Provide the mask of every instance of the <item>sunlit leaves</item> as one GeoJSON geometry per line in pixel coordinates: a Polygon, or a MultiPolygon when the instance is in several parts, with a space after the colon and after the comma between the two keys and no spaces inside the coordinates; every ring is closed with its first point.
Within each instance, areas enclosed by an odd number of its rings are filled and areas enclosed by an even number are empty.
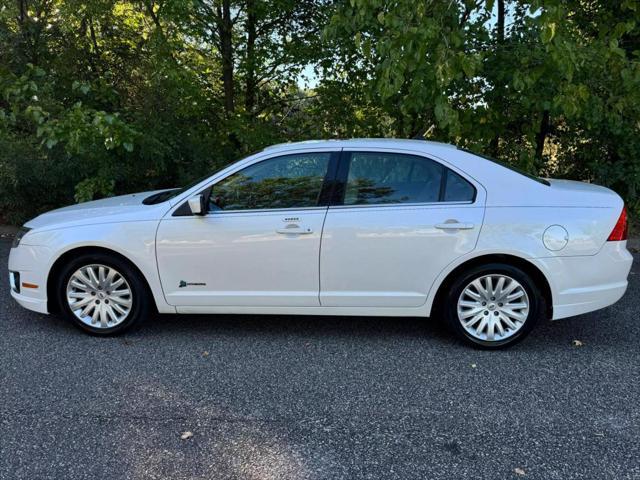
{"type": "Polygon", "coordinates": [[[541,33],[541,38],[544,44],[545,43],[550,43],[553,39],[555,35],[556,31],[556,24],[554,23],[548,23],[543,25],[541,33]]]}
{"type": "Polygon", "coordinates": [[[113,180],[106,179],[99,176],[88,178],[83,180],[76,185],[75,190],[74,198],[76,202],[82,202],[91,200],[98,196],[103,197],[113,195],[114,191],[115,183],[113,180]]]}
{"type": "Polygon", "coordinates": [[[452,2],[416,2],[408,1],[396,2],[392,8],[374,0],[356,0],[347,5],[343,5],[327,27],[326,34],[330,41],[335,40],[338,49],[337,54],[345,61],[331,64],[327,73],[337,76],[345,72],[352,78],[363,78],[371,102],[376,102],[395,116],[398,130],[406,135],[405,128],[421,130],[429,127],[429,123],[434,122],[442,129],[451,133],[459,131],[458,116],[452,107],[448,94],[454,82],[465,76],[472,78],[481,65],[480,54],[463,51],[464,35],[459,24],[459,6],[452,2]],[[354,63],[348,48],[340,41],[349,37],[356,39],[353,43],[360,58],[354,63]]]}

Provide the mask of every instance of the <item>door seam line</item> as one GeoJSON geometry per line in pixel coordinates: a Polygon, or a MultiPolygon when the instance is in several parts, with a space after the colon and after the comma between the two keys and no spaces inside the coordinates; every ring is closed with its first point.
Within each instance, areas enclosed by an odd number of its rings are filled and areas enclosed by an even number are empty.
{"type": "Polygon", "coordinates": [[[319,306],[322,306],[321,297],[321,268],[322,248],[324,229],[329,209],[329,206],[327,206],[321,229],[320,236],[320,242],[318,254],[318,298],[319,306]]]}

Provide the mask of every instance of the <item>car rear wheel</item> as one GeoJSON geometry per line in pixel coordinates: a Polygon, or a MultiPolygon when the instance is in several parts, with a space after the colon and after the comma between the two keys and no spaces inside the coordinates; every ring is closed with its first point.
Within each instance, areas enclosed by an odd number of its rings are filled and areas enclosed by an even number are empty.
{"type": "Polygon", "coordinates": [[[527,273],[513,266],[501,264],[491,264],[473,268],[459,276],[452,285],[446,300],[445,315],[448,324],[457,335],[471,345],[482,348],[503,348],[514,344],[523,339],[532,329],[543,311],[543,298],[535,283],[527,273]]]}
{"type": "Polygon", "coordinates": [[[131,328],[147,315],[149,303],[145,284],[139,273],[126,262],[120,258],[100,253],[82,255],[70,262],[61,272],[59,286],[59,303],[63,315],[79,328],[92,334],[104,336],[120,333],[131,328]]]}

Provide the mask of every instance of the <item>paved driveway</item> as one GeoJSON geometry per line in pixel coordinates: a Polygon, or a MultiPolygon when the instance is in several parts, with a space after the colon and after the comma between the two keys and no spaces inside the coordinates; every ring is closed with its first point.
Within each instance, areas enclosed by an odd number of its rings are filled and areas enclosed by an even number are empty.
{"type": "MultiPolygon", "coordinates": [[[[640,478],[640,284],[635,265],[630,288],[622,302],[601,312],[540,326],[525,342],[505,352],[474,351],[458,343],[437,322],[417,319],[223,316],[171,316],[149,319],[137,333],[103,340],[85,335],[61,320],[25,311],[9,298],[6,274],[0,275],[0,479],[277,479],[440,478],[623,479],[640,478]],[[572,340],[580,340],[584,346],[572,346],[572,340]],[[184,431],[194,435],[181,440],[184,431]]],[[[0,240],[0,260],[5,266],[10,243],[0,240]]]]}

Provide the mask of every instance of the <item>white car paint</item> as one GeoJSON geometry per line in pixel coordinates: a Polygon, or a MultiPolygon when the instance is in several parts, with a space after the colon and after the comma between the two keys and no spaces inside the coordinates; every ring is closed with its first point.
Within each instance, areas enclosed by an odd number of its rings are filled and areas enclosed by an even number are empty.
{"type": "Polygon", "coordinates": [[[448,275],[466,262],[489,254],[509,254],[537,266],[550,287],[553,319],[585,313],[614,303],[624,294],[632,259],[624,241],[606,241],[623,207],[623,200],[609,189],[585,183],[551,179],[549,187],[491,162],[448,145],[422,141],[366,139],[358,140],[305,142],[272,146],[224,169],[168,201],[154,205],[143,205],[141,201],[153,192],[109,198],[54,210],[25,223],[31,229],[9,255],[9,270],[19,272],[21,280],[38,286],[11,294],[23,307],[43,313],[48,313],[47,280],[56,261],[75,254],[78,248],[99,247],[112,250],[129,259],[143,274],[160,313],[246,313],[429,316],[439,288],[448,275]],[[457,172],[475,186],[477,193],[473,203],[436,203],[330,207],[214,213],[203,216],[172,216],[193,195],[248,165],[283,154],[317,151],[344,151],[391,151],[428,157],[457,172]],[[445,229],[436,227],[456,220],[465,229],[445,229]],[[178,285],[185,280],[193,284],[184,289],[178,285]],[[292,234],[277,232],[293,227],[292,234]]]}
{"type": "Polygon", "coordinates": [[[320,239],[326,208],[281,212],[243,212],[207,215],[194,224],[192,217],[169,217],[160,223],[157,239],[158,267],[168,303],[178,306],[270,306],[319,307],[318,288],[320,239]],[[299,218],[298,228],[306,230],[304,235],[284,235],[276,232],[287,226],[285,218],[299,218]],[[179,282],[184,279],[204,285],[181,289],[179,282]]]}

